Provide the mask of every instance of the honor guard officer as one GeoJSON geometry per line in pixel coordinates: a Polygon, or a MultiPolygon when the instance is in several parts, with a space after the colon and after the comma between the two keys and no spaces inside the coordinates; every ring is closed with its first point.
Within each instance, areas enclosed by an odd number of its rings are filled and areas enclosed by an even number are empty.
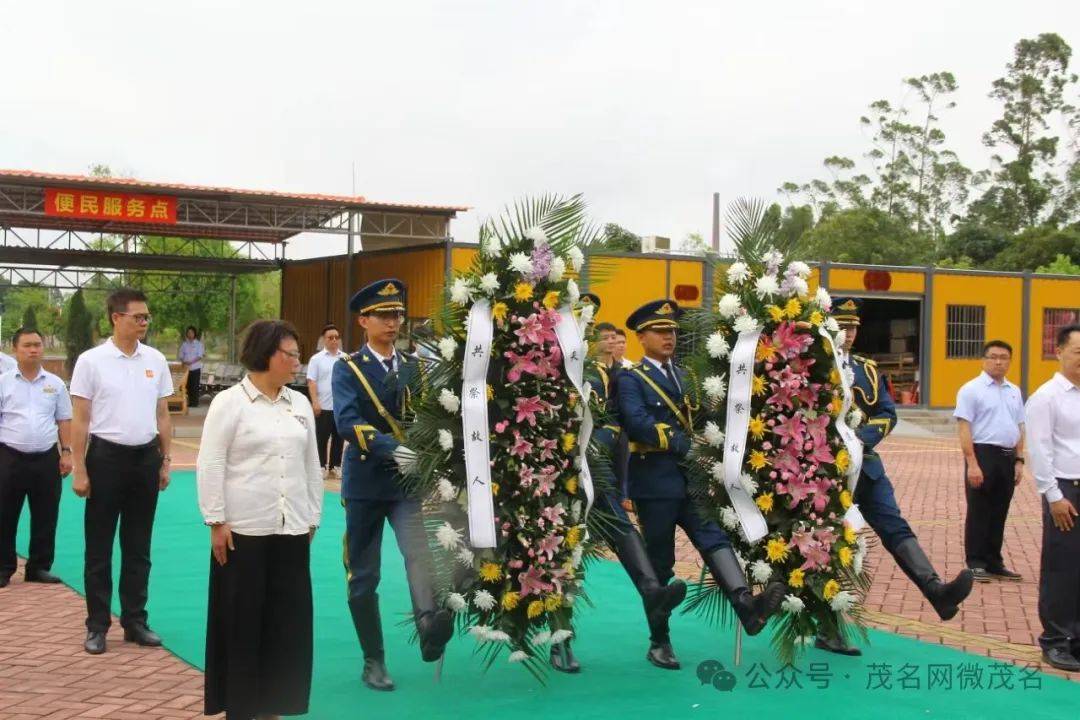
{"type": "MultiPolygon", "coordinates": [[[[952,582],[944,583],[934,569],[909,525],[902,515],[882,462],[874,449],[894,427],[897,417],[893,401],[880,379],[874,361],[850,352],[858,331],[861,302],[855,298],[839,298],[834,301],[833,316],[845,332],[839,359],[844,371],[853,373],[852,391],[854,402],[866,419],[855,431],[863,446],[863,464],[853,500],[870,526],[877,534],[898,565],[927,598],[942,619],[947,620],[955,616],[959,606],[971,591],[973,583],[972,570],[964,569],[952,582]]],[[[844,639],[820,634],[815,643],[818,648],[841,654],[860,655],[860,650],[847,644],[844,639]]]]}
{"type": "Polygon", "coordinates": [[[404,558],[422,656],[427,663],[439,659],[453,631],[450,611],[437,608],[433,588],[433,570],[419,499],[407,496],[400,484],[394,454],[405,439],[400,419],[408,402],[409,382],[418,376],[418,362],[399,353],[394,347],[404,316],[406,287],[399,279],[383,279],[363,288],[352,297],[349,307],[366,333],[367,343],[361,350],[335,363],[332,375],[335,420],[340,435],[350,441],[345,455],[341,495],[346,511],[345,559],[349,608],[364,656],[363,683],[375,690],[394,690],[394,684],[386,668],[377,590],[380,578],[381,544],[384,523],[389,520],[404,558]]]}
{"type": "MultiPolygon", "coordinates": [[[[648,554],[662,586],[673,577],[675,557],[675,527],[682,527],[708,567],[719,587],[724,591],[746,631],[752,635],[759,633],[784,599],[786,584],[779,582],[770,583],[762,594],[754,597],[727,535],[716,523],[702,518],[687,492],[687,479],[680,463],[689,453],[693,433],[692,422],[691,381],[673,362],[680,309],[673,300],[657,300],[639,307],[627,320],[627,327],[636,332],[646,354],[642,361],[618,376],[618,402],[622,426],[630,441],[629,493],[637,508],[648,554]]],[[[662,668],[676,669],[680,666],[672,648],[666,622],[654,628],[647,660],[662,668]]]]}
{"type": "MultiPolygon", "coordinates": [[[[656,637],[665,634],[671,612],[685,599],[686,585],[681,579],[666,585],[661,584],[651,563],[641,536],[630,521],[621,503],[622,495],[618,485],[610,485],[597,499],[597,509],[611,517],[612,522],[603,530],[604,540],[616,555],[642,598],[651,636],[656,637]]],[[[595,394],[604,424],[597,426],[592,436],[609,454],[613,462],[618,458],[617,450],[622,433],[617,416],[617,409],[612,402],[612,385],[608,372],[619,372],[604,362],[604,355],[610,360],[610,350],[605,350],[604,343],[610,343],[614,335],[614,326],[602,323],[596,326],[597,335],[611,334],[600,339],[600,359],[587,363],[585,377],[595,394]]],[[[567,640],[551,647],[550,661],[553,669],[570,673],[578,672],[580,667],[567,640]]],[[[601,299],[593,293],[581,295],[581,301],[598,311],[601,299]]]]}
{"type": "Polygon", "coordinates": [[[55,535],[61,491],[61,478],[72,470],[72,451],[70,445],[71,400],[62,380],[42,368],[42,335],[34,329],[20,328],[12,338],[18,365],[15,370],[0,375],[0,587],[6,586],[17,565],[15,546],[16,532],[24,498],[30,501],[30,550],[24,573],[27,582],[60,583],[60,579],[49,572],[54,558],[55,535]],[[59,435],[60,453],[56,452],[59,435]]]}

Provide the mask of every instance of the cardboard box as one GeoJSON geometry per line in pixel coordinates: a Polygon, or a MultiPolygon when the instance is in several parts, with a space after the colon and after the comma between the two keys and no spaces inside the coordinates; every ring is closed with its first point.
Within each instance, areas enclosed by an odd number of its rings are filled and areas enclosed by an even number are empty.
{"type": "Polygon", "coordinates": [[[909,351],[909,338],[903,337],[895,337],[890,340],[889,349],[890,347],[890,353],[905,353],[909,351]]]}

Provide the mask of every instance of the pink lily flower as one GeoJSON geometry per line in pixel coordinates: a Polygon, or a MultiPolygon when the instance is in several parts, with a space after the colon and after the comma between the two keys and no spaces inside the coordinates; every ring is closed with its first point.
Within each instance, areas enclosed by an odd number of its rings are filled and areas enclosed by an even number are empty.
{"type": "Polygon", "coordinates": [[[550,406],[537,396],[525,398],[516,398],[514,408],[516,415],[515,422],[520,423],[524,421],[528,422],[530,426],[536,427],[536,413],[545,411],[550,406]]]}
{"type": "Polygon", "coordinates": [[[522,459],[523,459],[533,450],[533,444],[521,436],[519,431],[515,429],[514,432],[514,441],[509,453],[522,459]]]}
{"type": "Polygon", "coordinates": [[[530,566],[524,571],[518,574],[518,578],[521,588],[521,595],[526,596],[533,594],[541,595],[551,587],[548,583],[544,582],[543,577],[543,573],[535,566],[530,566]]]}

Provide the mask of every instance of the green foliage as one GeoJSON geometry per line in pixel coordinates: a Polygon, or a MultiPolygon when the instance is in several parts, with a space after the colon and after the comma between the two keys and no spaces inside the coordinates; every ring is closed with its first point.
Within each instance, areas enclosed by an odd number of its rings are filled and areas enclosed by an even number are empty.
{"type": "Polygon", "coordinates": [[[596,249],[601,251],[605,250],[616,252],[641,252],[641,237],[614,223],[607,223],[604,227],[598,243],[596,249]]]}
{"type": "Polygon", "coordinates": [[[28,305],[24,311],[21,326],[28,329],[39,329],[36,314],[33,305],[28,305]]]}
{"type": "Polygon", "coordinates": [[[1073,275],[1080,275],[1080,263],[1073,262],[1071,258],[1064,254],[1058,254],[1053,262],[1037,268],[1035,272],[1039,273],[1073,275]]]}
{"type": "Polygon", "coordinates": [[[906,223],[877,208],[857,208],[840,211],[824,219],[802,237],[800,255],[816,261],[901,265],[921,265],[932,261],[934,257],[933,241],[929,236],[912,231],[906,223]]]}
{"type": "Polygon", "coordinates": [[[82,290],[77,290],[72,297],[66,315],[65,342],[67,353],[67,359],[66,363],[69,374],[73,371],[76,360],[81,353],[93,346],[93,334],[92,327],[93,319],[85,303],[82,290]]]}
{"type": "Polygon", "coordinates": [[[955,261],[962,257],[966,257],[975,266],[982,267],[989,263],[1010,244],[1010,234],[998,227],[980,225],[972,223],[964,223],[946,238],[942,250],[945,257],[955,261]]]}
{"type": "Polygon", "coordinates": [[[701,233],[694,232],[688,234],[682,241],[680,249],[684,252],[702,256],[706,255],[711,251],[711,247],[705,240],[701,233]]]}
{"type": "Polygon", "coordinates": [[[991,264],[992,269],[1011,271],[1033,271],[1037,268],[1053,264],[1059,255],[1063,255],[1080,264],[1080,225],[1060,230],[1046,226],[1025,230],[1009,241],[1008,247],[996,256],[991,264]]]}

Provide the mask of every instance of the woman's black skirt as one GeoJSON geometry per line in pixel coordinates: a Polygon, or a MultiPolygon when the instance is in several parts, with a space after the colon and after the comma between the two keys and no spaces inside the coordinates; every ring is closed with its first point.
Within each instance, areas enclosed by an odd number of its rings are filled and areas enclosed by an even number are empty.
{"type": "Polygon", "coordinates": [[[222,567],[211,555],[206,652],[204,713],[210,716],[225,711],[229,720],[246,720],[260,714],[297,715],[308,711],[312,671],[313,643],[313,616],[308,535],[245,536],[233,533],[234,550],[228,552],[227,563],[222,567]]]}

